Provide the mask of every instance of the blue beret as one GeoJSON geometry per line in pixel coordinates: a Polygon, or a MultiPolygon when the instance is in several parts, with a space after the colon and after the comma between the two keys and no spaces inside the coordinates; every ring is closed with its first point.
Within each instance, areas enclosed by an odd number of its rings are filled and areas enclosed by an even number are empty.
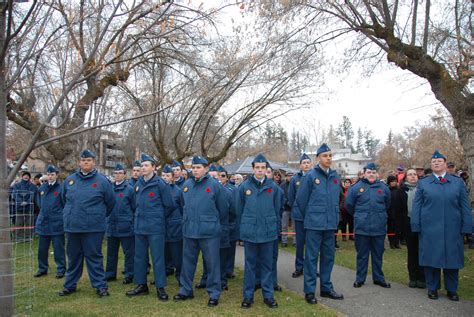
{"type": "Polygon", "coordinates": [[[82,151],[80,155],[81,158],[94,158],[96,157],[94,153],[94,152],[91,151],[87,149],[86,149],[82,151]]]}
{"type": "Polygon", "coordinates": [[[217,172],[218,171],[217,167],[213,164],[211,164],[209,168],[209,171],[212,172],[217,172]]]}
{"type": "Polygon", "coordinates": [[[192,160],[192,164],[196,165],[197,164],[208,165],[208,161],[204,158],[200,156],[193,156],[192,160]]]}
{"type": "Polygon", "coordinates": [[[438,158],[442,158],[442,159],[446,160],[446,157],[437,150],[436,149],[432,156],[432,159],[438,158]]]}
{"type": "Polygon", "coordinates": [[[305,153],[303,153],[300,158],[300,163],[304,160],[310,160],[311,162],[311,158],[305,153]]]}
{"type": "Polygon", "coordinates": [[[141,156],[141,162],[149,161],[154,164],[155,164],[155,160],[150,156],[144,153],[142,153],[141,156]]]}
{"type": "Polygon", "coordinates": [[[218,172],[222,173],[226,173],[227,175],[227,173],[226,169],[221,166],[218,166],[218,172]]]}
{"type": "Polygon", "coordinates": [[[253,160],[252,163],[268,163],[266,164],[270,163],[268,161],[263,154],[259,153],[261,154],[257,154],[253,160]]]}
{"type": "Polygon", "coordinates": [[[267,168],[269,168],[273,171],[274,170],[270,163],[267,163],[267,168]]]}
{"type": "Polygon", "coordinates": [[[173,160],[172,163],[172,167],[180,167],[183,165],[181,163],[176,160],[173,160]]]}
{"type": "Polygon", "coordinates": [[[133,164],[133,167],[141,167],[141,162],[139,160],[135,160],[133,164]]]}
{"type": "Polygon", "coordinates": [[[56,166],[52,165],[48,165],[46,171],[46,173],[59,173],[59,169],[56,166]]]}
{"type": "Polygon", "coordinates": [[[164,173],[173,173],[172,167],[169,165],[165,165],[162,171],[164,173]]]}
{"type": "Polygon", "coordinates": [[[123,165],[124,164],[118,163],[117,163],[114,169],[116,171],[125,171],[125,169],[123,165]]]}
{"type": "Polygon", "coordinates": [[[369,170],[377,170],[377,167],[375,163],[371,162],[370,162],[364,167],[364,171],[368,169],[369,170]]]}
{"type": "Polygon", "coordinates": [[[324,143],[318,148],[317,153],[316,155],[318,156],[322,153],[331,151],[331,150],[326,143],[324,143]]]}

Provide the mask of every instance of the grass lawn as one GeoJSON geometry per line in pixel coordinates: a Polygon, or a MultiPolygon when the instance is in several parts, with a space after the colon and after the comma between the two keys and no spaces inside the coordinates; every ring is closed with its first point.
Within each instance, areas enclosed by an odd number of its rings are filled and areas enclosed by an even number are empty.
{"type": "MultiPolygon", "coordinates": [[[[407,258],[407,251],[405,246],[401,246],[401,249],[390,249],[389,246],[388,241],[386,238],[385,250],[383,258],[383,268],[384,274],[387,280],[401,283],[407,285],[408,283],[407,258]]],[[[474,301],[474,249],[469,249],[465,245],[465,265],[459,274],[459,287],[458,292],[461,298],[472,300],[474,301]]],[[[335,260],[336,264],[342,266],[355,270],[356,268],[356,253],[353,241],[341,241],[341,237],[338,237],[338,243],[340,247],[336,252],[336,256],[335,260]]],[[[289,246],[281,249],[294,253],[296,252],[295,248],[291,245],[291,241],[289,241],[289,246]]],[[[369,262],[369,272],[368,279],[370,279],[371,269],[370,260],[369,262]]]]}
{"type": "MultiPolygon", "coordinates": [[[[31,244],[19,244],[15,246],[16,261],[15,265],[17,273],[15,279],[16,292],[20,293],[16,300],[17,313],[21,315],[44,316],[184,316],[269,316],[273,315],[296,316],[338,316],[337,312],[319,304],[312,306],[305,303],[304,298],[291,291],[276,292],[275,296],[279,304],[279,308],[274,310],[267,308],[263,303],[261,291],[256,292],[254,299],[255,303],[250,310],[241,310],[243,276],[242,271],[237,271],[236,278],[230,280],[229,291],[224,291],[219,302],[219,306],[212,308],[207,307],[208,296],[206,290],[195,290],[195,299],[182,302],[175,302],[171,299],[167,302],[158,301],[154,287],[151,287],[151,295],[134,298],[127,298],[124,293],[133,288],[133,284],[123,285],[119,275],[119,280],[108,283],[111,296],[107,298],[99,298],[91,287],[88,278],[85,266],[83,275],[78,285],[78,292],[64,298],[56,295],[62,288],[64,281],[55,279],[56,268],[51,253],[49,258],[50,270],[48,275],[40,278],[32,278],[37,269],[36,257],[37,239],[31,244]]],[[[178,290],[178,285],[174,276],[168,278],[167,291],[171,298],[178,290]]],[[[123,253],[119,261],[119,273],[123,267],[123,253]]],[[[202,267],[198,267],[196,277],[200,277],[202,267]]],[[[104,243],[104,256],[106,253],[106,248],[104,243]]]]}

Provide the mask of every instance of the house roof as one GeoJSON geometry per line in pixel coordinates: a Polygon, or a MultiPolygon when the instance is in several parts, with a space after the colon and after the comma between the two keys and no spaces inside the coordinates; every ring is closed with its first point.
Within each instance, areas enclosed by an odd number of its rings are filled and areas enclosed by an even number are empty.
{"type": "MultiPolygon", "coordinates": [[[[236,161],[236,162],[223,166],[230,174],[253,174],[252,166],[252,162],[255,156],[249,156],[244,159],[236,161]]],[[[285,164],[269,160],[270,164],[274,170],[282,170],[285,172],[290,172],[295,173],[299,171],[293,168],[292,168],[285,164]]]]}

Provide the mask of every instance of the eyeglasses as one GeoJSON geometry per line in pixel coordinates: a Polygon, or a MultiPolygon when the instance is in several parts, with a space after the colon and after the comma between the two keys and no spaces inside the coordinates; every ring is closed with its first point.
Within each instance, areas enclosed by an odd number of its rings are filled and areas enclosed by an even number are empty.
{"type": "Polygon", "coordinates": [[[223,178],[228,176],[225,174],[220,174],[220,177],[224,177],[223,178]]]}

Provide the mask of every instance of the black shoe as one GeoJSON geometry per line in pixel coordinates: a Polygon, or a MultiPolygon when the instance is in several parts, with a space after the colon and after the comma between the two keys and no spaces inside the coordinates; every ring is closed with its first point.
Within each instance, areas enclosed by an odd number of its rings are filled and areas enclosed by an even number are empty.
{"type": "Polygon", "coordinates": [[[224,291],[228,291],[229,287],[228,289],[228,286],[222,286],[221,289],[222,291],[226,290],[224,291]]]}
{"type": "Polygon", "coordinates": [[[252,308],[251,307],[252,303],[253,305],[253,300],[248,300],[244,299],[241,304],[241,308],[246,309],[252,308]]]}
{"type": "Polygon", "coordinates": [[[168,301],[169,298],[167,293],[166,292],[164,288],[157,288],[157,296],[160,301],[168,301]]]}
{"type": "Polygon", "coordinates": [[[60,279],[64,277],[65,275],[65,273],[61,272],[62,273],[57,273],[55,277],[56,279],[60,279]]]}
{"type": "Polygon", "coordinates": [[[208,307],[213,307],[217,306],[219,302],[218,299],[209,299],[208,302],[208,307]]]}
{"type": "Polygon", "coordinates": [[[67,296],[72,294],[77,291],[75,290],[77,289],[65,289],[67,288],[64,289],[57,294],[60,296],[67,296]]]}
{"type": "Polygon", "coordinates": [[[206,285],[204,284],[199,283],[195,285],[195,288],[198,289],[202,289],[206,288],[206,285]]]}
{"type": "Polygon", "coordinates": [[[99,297],[105,297],[110,295],[107,288],[103,288],[101,289],[97,289],[96,292],[99,297]]]}
{"type": "Polygon", "coordinates": [[[125,270],[124,270],[120,273],[123,275],[125,275],[125,270]]]}
{"type": "Polygon", "coordinates": [[[317,277],[320,277],[320,273],[318,271],[316,274],[317,277]]]}
{"type": "Polygon", "coordinates": [[[336,300],[343,300],[344,298],[343,294],[340,294],[336,292],[333,290],[329,291],[331,292],[321,292],[320,295],[322,297],[324,297],[336,300]]]}
{"type": "Polygon", "coordinates": [[[150,282],[151,285],[155,285],[155,281],[154,280],[150,282]]]}
{"type": "Polygon", "coordinates": [[[303,275],[303,271],[300,271],[296,270],[292,273],[292,276],[293,278],[297,278],[302,275],[303,275]]]}
{"type": "Polygon", "coordinates": [[[47,275],[47,272],[39,272],[38,270],[38,272],[34,274],[35,279],[36,278],[47,275]]]}
{"type": "Polygon", "coordinates": [[[133,282],[133,278],[131,277],[125,277],[122,283],[122,284],[126,285],[124,284],[131,284],[133,282]]]}
{"type": "Polygon", "coordinates": [[[275,299],[274,298],[270,298],[268,299],[264,299],[264,304],[268,305],[266,306],[273,309],[278,307],[278,305],[275,299]]]}
{"type": "Polygon", "coordinates": [[[147,285],[148,284],[139,284],[141,285],[137,285],[134,289],[127,292],[126,291],[126,295],[129,297],[132,297],[142,295],[148,295],[149,293],[149,289],[147,285]]]}
{"type": "Polygon", "coordinates": [[[256,284],[254,290],[257,291],[259,289],[261,289],[261,284],[256,284]]]}
{"type": "Polygon", "coordinates": [[[107,276],[106,281],[114,281],[118,278],[114,277],[108,277],[107,276]]]}
{"type": "Polygon", "coordinates": [[[426,283],[423,281],[418,281],[416,282],[417,284],[417,288],[424,289],[426,288],[426,283]]]}
{"type": "Polygon", "coordinates": [[[278,285],[274,286],[274,291],[278,291],[281,292],[282,291],[282,287],[278,285]]]}
{"type": "Polygon", "coordinates": [[[353,236],[351,236],[350,235],[349,240],[354,241],[355,240],[353,236]]]}
{"type": "Polygon", "coordinates": [[[356,281],[353,283],[353,287],[355,288],[359,288],[363,286],[364,284],[364,282],[360,282],[356,281]]]}
{"type": "Polygon", "coordinates": [[[190,299],[192,299],[195,297],[192,295],[185,295],[178,293],[178,294],[173,296],[173,300],[178,301],[182,301],[190,299]]]}
{"type": "Polygon", "coordinates": [[[282,243],[282,247],[287,247],[289,245],[286,243],[282,243]]]}
{"type": "Polygon", "coordinates": [[[401,249],[401,246],[398,244],[394,246],[396,250],[397,249],[401,249]]]}
{"type": "Polygon", "coordinates": [[[391,288],[391,287],[390,283],[388,283],[385,281],[374,281],[374,284],[377,285],[378,285],[384,288],[391,288]]]}
{"type": "Polygon", "coordinates": [[[428,293],[428,298],[430,299],[437,300],[438,298],[438,293],[435,289],[434,291],[429,290],[428,293]]]}
{"type": "Polygon", "coordinates": [[[235,278],[235,274],[231,273],[227,273],[226,276],[226,278],[231,279],[235,278]]]}
{"type": "Polygon", "coordinates": [[[416,288],[417,286],[417,281],[410,281],[408,285],[410,289],[411,288],[416,288]]]}
{"type": "Polygon", "coordinates": [[[340,248],[337,242],[335,244],[335,248],[338,249],[340,248]]]}
{"type": "Polygon", "coordinates": [[[166,272],[166,276],[170,276],[174,274],[174,272],[175,274],[174,269],[167,269],[166,272]]]}
{"type": "Polygon", "coordinates": [[[448,290],[447,295],[447,296],[450,300],[455,301],[459,301],[459,297],[457,293],[455,292],[449,292],[448,290]]]}
{"type": "Polygon", "coordinates": [[[305,299],[307,303],[312,305],[317,304],[317,300],[314,294],[315,293],[307,293],[309,294],[305,294],[305,299]]]}

